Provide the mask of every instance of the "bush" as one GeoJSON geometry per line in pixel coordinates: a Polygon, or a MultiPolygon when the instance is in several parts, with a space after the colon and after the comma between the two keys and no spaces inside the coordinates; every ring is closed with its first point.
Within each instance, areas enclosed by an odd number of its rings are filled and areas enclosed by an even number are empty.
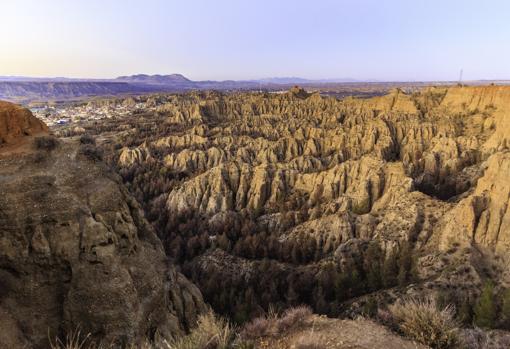
{"type": "Polygon", "coordinates": [[[197,327],[191,331],[189,335],[179,338],[168,344],[168,348],[175,349],[226,349],[230,347],[234,338],[234,332],[232,327],[225,319],[217,318],[212,312],[199,316],[197,327]]]}
{"type": "Polygon", "coordinates": [[[287,331],[292,328],[302,325],[305,320],[312,315],[312,310],[306,306],[300,306],[288,309],[279,317],[271,308],[266,316],[255,318],[244,326],[240,333],[240,337],[243,339],[256,339],[287,331]]]}
{"type": "Polygon", "coordinates": [[[431,298],[422,301],[411,299],[391,305],[389,309],[396,322],[397,326],[404,335],[430,347],[444,349],[454,347],[458,342],[458,327],[454,318],[455,314],[454,306],[448,305],[442,308],[438,308],[436,301],[431,298]]]}
{"type": "Polygon", "coordinates": [[[90,160],[97,161],[101,161],[103,157],[103,153],[100,149],[95,146],[91,144],[85,144],[80,147],[79,154],[83,155],[90,159],[90,160]]]}
{"type": "Polygon", "coordinates": [[[249,322],[250,323],[245,324],[241,332],[241,337],[247,339],[254,339],[263,337],[269,335],[271,331],[272,326],[271,322],[265,317],[258,317],[249,322]]]}
{"type": "Polygon", "coordinates": [[[96,143],[96,142],[95,138],[88,134],[83,134],[79,139],[81,144],[90,144],[95,145],[96,143]]]}
{"type": "Polygon", "coordinates": [[[310,308],[306,306],[297,306],[286,310],[279,318],[276,313],[270,309],[269,313],[265,316],[254,319],[245,325],[242,330],[240,336],[245,339],[255,339],[267,336],[277,335],[299,326],[310,316],[313,314],[310,308]]]}
{"type": "Polygon", "coordinates": [[[280,332],[286,331],[293,327],[301,326],[307,318],[313,314],[309,306],[298,306],[296,307],[290,308],[286,310],[281,318],[277,322],[277,327],[280,332]]]}
{"type": "Polygon", "coordinates": [[[495,323],[496,315],[496,306],[494,300],[494,284],[489,281],[485,285],[483,289],[478,301],[474,309],[474,321],[476,325],[482,328],[493,328],[495,323]]]}
{"type": "Polygon", "coordinates": [[[489,339],[486,332],[476,327],[473,329],[467,330],[463,335],[462,340],[463,344],[466,349],[484,349],[488,348],[489,343],[489,339]]]}
{"type": "Polygon", "coordinates": [[[463,331],[462,336],[462,343],[458,346],[464,349],[506,349],[510,348],[510,335],[507,334],[507,332],[499,331],[485,331],[476,327],[472,329],[467,329],[463,331]]]}
{"type": "Polygon", "coordinates": [[[375,297],[373,296],[369,296],[366,301],[363,305],[362,310],[362,314],[367,317],[372,318],[376,316],[378,312],[378,303],[375,297]]]}
{"type": "Polygon", "coordinates": [[[51,151],[55,149],[58,146],[59,142],[55,137],[51,136],[43,136],[35,138],[35,145],[36,149],[40,150],[51,151]]]}
{"type": "Polygon", "coordinates": [[[506,289],[503,293],[501,299],[501,315],[500,315],[502,327],[508,330],[510,330],[510,289],[506,289]]]}

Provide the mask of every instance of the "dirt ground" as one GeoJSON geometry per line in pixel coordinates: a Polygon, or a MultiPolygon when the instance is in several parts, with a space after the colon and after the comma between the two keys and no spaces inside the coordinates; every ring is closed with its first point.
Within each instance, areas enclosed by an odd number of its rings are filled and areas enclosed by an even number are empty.
{"type": "Polygon", "coordinates": [[[369,320],[364,319],[350,320],[332,319],[322,316],[313,315],[300,327],[281,337],[275,338],[266,338],[259,341],[256,345],[257,348],[288,349],[357,349],[425,349],[429,347],[405,339],[393,333],[384,327],[369,320]]]}

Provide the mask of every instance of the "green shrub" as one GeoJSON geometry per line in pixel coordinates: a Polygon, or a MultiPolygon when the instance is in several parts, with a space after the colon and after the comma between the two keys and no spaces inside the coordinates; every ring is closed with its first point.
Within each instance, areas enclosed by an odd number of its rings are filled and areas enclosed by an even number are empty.
{"type": "Polygon", "coordinates": [[[479,298],[474,308],[474,321],[476,325],[482,328],[493,328],[495,324],[496,314],[496,307],[494,299],[494,285],[491,280],[485,284],[485,285],[479,298]]]}
{"type": "Polygon", "coordinates": [[[55,149],[59,144],[59,140],[52,136],[40,136],[42,137],[37,137],[34,142],[36,149],[40,150],[51,151],[55,149]]]}
{"type": "Polygon", "coordinates": [[[377,315],[378,309],[378,304],[376,298],[373,296],[369,296],[366,301],[363,305],[362,310],[362,314],[367,317],[371,318],[377,315]]]}
{"type": "Polygon", "coordinates": [[[502,327],[508,330],[510,330],[510,289],[508,289],[503,292],[501,302],[501,316],[500,316],[502,324],[502,327]]]}

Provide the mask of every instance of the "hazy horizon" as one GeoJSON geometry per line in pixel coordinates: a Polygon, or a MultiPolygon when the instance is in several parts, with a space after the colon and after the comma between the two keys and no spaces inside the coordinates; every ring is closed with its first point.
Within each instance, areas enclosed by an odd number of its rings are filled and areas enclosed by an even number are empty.
{"type": "Polygon", "coordinates": [[[143,3],[136,1],[48,1],[23,0],[2,4],[5,15],[0,24],[0,44],[4,53],[0,58],[0,76],[57,77],[106,79],[135,74],[182,74],[192,80],[248,80],[278,77],[296,77],[314,80],[327,79],[344,79],[388,81],[457,81],[462,68],[464,80],[510,80],[510,46],[508,42],[510,30],[507,20],[510,10],[510,3],[503,1],[488,1],[481,4],[476,1],[387,1],[383,4],[374,0],[351,1],[324,0],[315,2],[279,1],[238,2],[225,0],[212,2],[201,0],[183,2],[150,0],[143,3]]]}
{"type": "MultiPolygon", "coordinates": [[[[450,82],[455,83],[459,81],[459,76],[457,79],[429,80],[389,80],[367,79],[356,79],[347,77],[343,78],[322,78],[316,79],[299,76],[272,76],[270,77],[265,77],[249,79],[208,79],[211,81],[216,81],[220,82],[225,81],[235,81],[239,82],[246,81],[258,81],[284,79],[303,79],[311,82],[330,83],[400,83],[416,83],[439,82],[450,82]]],[[[111,81],[123,76],[142,75],[147,75],[151,76],[158,75],[162,76],[178,74],[188,78],[187,76],[179,73],[162,73],[146,74],[142,72],[127,75],[108,77],[101,77],[101,78],[58,76],[44,76],[22,75],[0,75],[0,78],[14,79],[12,81],[23,81],[18,79],[25,79],[28,81],[35,80],[59,80],[57,79],[77,81],[81,80],[86,81],[90,80],[105,81],[111,81]]],[[[493,79],[469,79],[462,78],[462,82],[477,82],[484,81],[493,82],[501,81],[505,82],[510,81],[510,79],[501,78],[493,79]]],[[[207,80],[199,80],[189,79],[192,81],[198,82],[207,80]]],[[[289,84],[284,82],[280,82],[280,84],[289,84]]]]}

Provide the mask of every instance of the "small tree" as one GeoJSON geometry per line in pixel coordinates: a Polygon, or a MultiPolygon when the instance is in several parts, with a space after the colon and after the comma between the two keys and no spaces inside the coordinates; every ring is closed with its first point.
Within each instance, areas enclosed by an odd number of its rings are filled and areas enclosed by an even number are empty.
{"type": "Polygon", "coordinates": [[[510,289],[508,289],[503,292],[501,299],[502,297],[501,304],[501,314],[500,316],[503,328],[507,329],[508,331],[510,328],[510,289]]]}
{"type": "Polygon", "coordinates": [[[35,138],[35,145],[36,149],[40,150],[44,150],[48,152],[49,152],[55,149],[59,144],[59,143],[58,139],[52,136],[43,136],[35,138]]]}
{"type": "Polygon", "coordinates": [[[382,275],[384,287],[386,288],[395,286],[397,283],[397,277],[399,273],[398,260],[397,262],[398,257],[397,253],[393,252],[384,260],[382,275]]]}
{"type": "Polygon", "coordinates": [[[367,280],[368,287],[370,291],[374,291],[380,289],[382,285],[382,270],[381,266],[382,252],[378,244],[376,243],[371,243],[368,248],[365,257],[365,268],[367,280]]]}
{"type": "Polygon", "coordinates": [[[413,250],[409,242],[406,242],[402,248],[400,252],[399,259],[399,263],[398,284],[400,287],[404,286],[410,282],[414,282],[417,278],[417,274],[416,270],[415,261],[413,257],[413,250]]]}
{"type": "Polygon", "coordinates": [[[495,323],[496,315],[496,306],[494,300],[494,285],[492,281],[488,281],[485,285],[479,298],[477,303],[474,308],[474,320],[476,325],[482,328],[493,328],[495,323]]]}
{"type": "Polygon", "coordinates": [[[373,296],[369,296],[367,299],[365,304],[364,304],[362,309],[363,315],[370,317],[374,317],[377,313],[378,308],[378,304],[376,298],[373,296]]]}
{"type": "Polygon", "coordinates": [[[459,306],[457,312],[457,316],[460,322],[466,325],[472,324],[473,318],[473,303],[470,297],[467,297],[459,306]]]}

